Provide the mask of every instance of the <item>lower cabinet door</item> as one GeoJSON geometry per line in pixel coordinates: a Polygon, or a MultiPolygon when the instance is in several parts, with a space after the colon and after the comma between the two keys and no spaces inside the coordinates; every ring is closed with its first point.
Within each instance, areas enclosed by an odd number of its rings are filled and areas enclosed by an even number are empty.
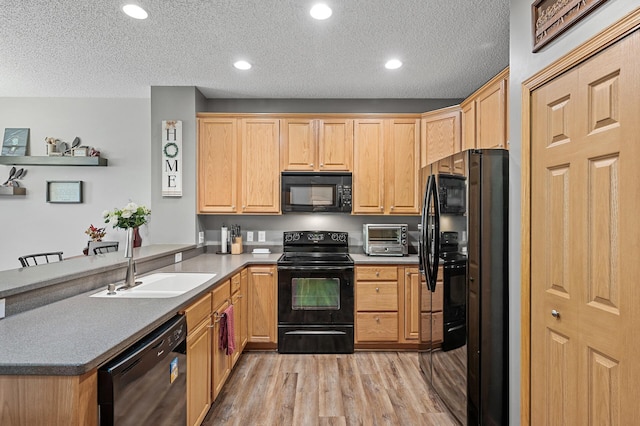
{"type": "Polygon", "coordinates": [[[220,347],[219,343],[220,339],[221,326],[220,319],[223,312],[229,305],[228,301],[225,302],[216,308],[212,317],[214,322],[213,331],[213,335],[211,336],[212,348],[212,399],[214,402],[225,383],[230,373],[231,365],[231,355],[226,355],[226,349],[220,347]]]}
{"type": "Polygon", "coordinates": [[[356,314],[356,334],[355,338],[356,342],[398,342],[398,312],[365,312],[356,314]]]}
{"type": "Polygon", "coordinates": [[[211,388],[210,374],[211,336],[210,320],[208,319],[199,324],[187,337],[187,425],[192,426],[201,424],[210,408],[211,388]]]}

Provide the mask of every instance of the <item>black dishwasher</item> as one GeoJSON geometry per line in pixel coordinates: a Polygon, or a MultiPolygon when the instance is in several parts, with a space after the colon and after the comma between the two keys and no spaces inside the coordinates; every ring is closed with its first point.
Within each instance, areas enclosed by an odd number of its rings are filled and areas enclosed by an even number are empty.
{"type": "Polygon", "coordinates": [[[155,425],[186,425],[186,321],[184,316],[178,315],[162,325],[126,350],[120,355],[98,370],[98,397],[100,421],[100,426],[155,425]]]}

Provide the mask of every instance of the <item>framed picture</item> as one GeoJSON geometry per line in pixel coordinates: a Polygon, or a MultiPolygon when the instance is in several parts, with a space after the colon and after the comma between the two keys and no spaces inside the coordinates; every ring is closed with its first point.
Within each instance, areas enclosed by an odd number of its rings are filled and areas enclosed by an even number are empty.
{"type": "Polygon", "coordinates": [[[49,203],[83,203],[83,198],[82,189],[83,185],[83,181],[47,181],[46,196],[46,201],[49,203]]]}
{"type": "Polygon", "coordinates": [[[3,141],[1,155],[6,156],[26,156],[29,137],[29,128],[5,128],[3,141]]]}
{"type": "Polygon", "coordinates": [[[582,19],[607,0],[535,0],[532,5],[532,16],[533,52],[537,52],[545,45],[582,19]]]}

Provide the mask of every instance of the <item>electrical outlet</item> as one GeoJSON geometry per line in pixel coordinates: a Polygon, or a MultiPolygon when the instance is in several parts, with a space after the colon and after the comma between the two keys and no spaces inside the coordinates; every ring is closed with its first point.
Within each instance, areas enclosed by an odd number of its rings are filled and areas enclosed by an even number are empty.
{"type": "Polygon", "coordinates": [[[0,299],[0,319],[5,317],[5,299],[0,299]]]}
{"type": "Polygon", "coordinates": [[[261,242],[265,242],[266,240],[266,232],[264,231],[258,231],[258,241],[261,242]]]}
{"type": "Polygon", "coordinates": [[[246,237],[247,242],[253,242],[254,240],[254,235],[253,231],[247,231],[247,239],[246,237]]]}
{"type": "Polygon", "coordinates": [[[198,244],[203,244],[205,240],[205,235],[203,231],[200,231],[198,234],[198,244]]]}
{"type": "Polygon", "coordinates": [[[175,263],[178,263],[182,261],[182,253],[180,252],[175,254],[175,263]]]}

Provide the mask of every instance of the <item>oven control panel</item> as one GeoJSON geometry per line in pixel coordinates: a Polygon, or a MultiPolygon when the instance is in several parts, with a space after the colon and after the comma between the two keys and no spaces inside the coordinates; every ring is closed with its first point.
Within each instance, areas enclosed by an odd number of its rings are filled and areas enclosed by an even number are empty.
{"type": "Polygon", "coordinates": [[[283,240],[285,246],[290,245],[313,245],[317,244],[324,245],[348,245],[348,232],[317,231],[293,231],[291,232],[284,232],[283,240]]]}

